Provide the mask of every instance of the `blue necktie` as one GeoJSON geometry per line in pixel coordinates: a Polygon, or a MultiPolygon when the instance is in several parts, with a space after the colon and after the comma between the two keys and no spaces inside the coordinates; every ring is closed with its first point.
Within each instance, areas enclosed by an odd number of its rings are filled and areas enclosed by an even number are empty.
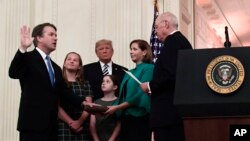
{"type": "Polygon", "coordinates": [[[54,79],[54,73],[52,68],[51,61],[49,56],[46,56],[46,59],[45,57],[48,69],[49,76],[51,81],[52,86],[54,87],[54,81],[55,77],[54,79]]]}

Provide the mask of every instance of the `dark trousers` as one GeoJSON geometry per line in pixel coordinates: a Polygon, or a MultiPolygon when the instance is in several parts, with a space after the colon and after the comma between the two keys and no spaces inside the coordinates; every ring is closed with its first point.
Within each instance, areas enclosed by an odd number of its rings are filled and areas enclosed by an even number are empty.
{"type": "Polygon", "coordinates": [[[33,131],[25,132],[27,131],[23,132],[21,130],[20,135],[20,141],[57,141],[57,135],[56,131],[55,133],[41,132],[31,132],[33,131]]]}
{"type": "Polygon", "coordinates": [[[121,122],[121,128],[120,141],[151,141],[151,131],[149,125],[149,115],[147,115],[145,116],[140,117],[126,116],[122,117],[121,122]]]}
{"type": "Polygon", "coordinates": [[[19,131],[20,133],[20,141],[55,141],[59,140],[57,138],[57,125],[56,123],[58,122],[52,122],[48,128],[47,130],[39,131],[31,131],[33,130],[25,131],[27,130],[23,131],[24,130],[19,131]]]}
{"type": "Polygon", "coordinates": [[[184,129],[183,125],[179,124],[181,125],[174,125],[163,127],[155,128],[153,129],[154,135],[154,140],[157,141],[185,141],[184,129]]]}

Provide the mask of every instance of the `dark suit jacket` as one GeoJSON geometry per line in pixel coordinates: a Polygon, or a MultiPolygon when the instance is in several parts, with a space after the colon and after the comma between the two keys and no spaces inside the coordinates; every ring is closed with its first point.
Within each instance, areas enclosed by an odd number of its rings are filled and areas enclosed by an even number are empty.
{"type": "MultiPolygon", "coordinates": [[[[83,66],[84,72],[84,79],[88,80],[89,81],[94,94],[94,100],[98,99],[102,97],[103,97],[103,93],[101,89],[101,85],[103,77],[102,69],[99,61],[94,63],[88,64],[83,66]]],[[[112,75],[118,76],[117,77],[119,81],[119,85],[123,78],[125,73],[122,69],[128,70],[124,67],[116,64],[114,63],[112,63],[112,75]]]]}
{"type": "Polygon", "coordinates": [[[21,97],[19,111],[18,125],[17,129],[20,131],[40,131],[47,130],[50,128],[54,128],[57,124],[58,99],[59,95],[63,96],[73,103],[78,107],[81,105],[82,99],[74,96],[71,91],[66,85],[62,77],[62,72],[60,67],[52,61],[52,65],[54,70],[55,76],[55,85],[56,86],[52,87],[46,65],[42,57],[36,49],[30,52],[22,53],[18,50],[14,58],[11,63],[9,70],[9,76],[15,79],[19,79],[21,87],[21,97]]]}
{"type": "Polygon", "coordinates": [[[168,36],[165,40],[164,42],[164,46],[161,50],[161,52],[155,64],[154,74],[153,75],[153,79],[149,84],[152,92],[151,101],[151,126],[154,127],[159,127],[174,124],[178,124],[182,122],[181,118],[177,112],[176,109],[173,104],[173,100],[175,85],[176,74],[177,64],[177,59],[178,51],[182,49],[192,49],[192,47],[188,40],[178,31],[173,34],[168,36]]]}

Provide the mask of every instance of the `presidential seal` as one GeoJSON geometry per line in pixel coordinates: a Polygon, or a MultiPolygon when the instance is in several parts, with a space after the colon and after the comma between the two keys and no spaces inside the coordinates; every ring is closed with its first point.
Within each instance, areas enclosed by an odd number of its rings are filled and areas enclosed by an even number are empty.
{"type": "Polygon", "coordinates": [[[244,68],[240,61],[236,58],[232,56],[227,55],[224,55],[217,57],[211,61],[207,67],[206,72],[206,81],[209,87],[214,91],[220,94],[228,94],[233,92],[237,90],[242,84],[244,80],[245,74],[244,68]]]}

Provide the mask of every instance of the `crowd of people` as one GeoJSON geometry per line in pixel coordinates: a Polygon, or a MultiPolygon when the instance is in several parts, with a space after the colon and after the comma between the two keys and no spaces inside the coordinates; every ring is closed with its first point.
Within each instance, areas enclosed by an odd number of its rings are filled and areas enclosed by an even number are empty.
{"type": "Polygon", "coordinates": [[[57,38],[57,29],[53,24],[45,23],[37,25],[30,35],[30,28],[26,26],[22,26],[20,34],[21,44],[14,57],[10,65],[9,72],[9,76],[14,79],[19,79],[21,88],[21,96],[17,129],[20,134],[20,141],[129,141],[151,141],[153,132],[155,141],[185,141],[183,121],[173,104],[178,51],[184,49],[193,49],[188,40],[178,30],[178,22],[176,16],[169,12],[166,12],[158,16],[155,24],[156,34],[160,41],[164,43],[159,56],[154,65],[152,62],[152,52],[149,43],[142,39],[138,39],[134,40],[129,44],[131,61],[135,63],[135,68],[129,70],[125,67],[117,64],[112,61],[114,50],[111,40],[103,39],[96,42],[95,49],[95,53],[99,60],[90,64],[84,65],[81,57],[77,52],[69,52],[65,57],[62,69],[49,57],[50,53],[56,50],[57,38]],[[93,110],[87,110],[87,106],[94,109],[94,107],[102,107],[107,108],[103,111],[93,110]],[[36,48],[32,51],[26,51],[33,43],[36,48]],[[137,78],[136,81],[131,75],[137,78]]]}

